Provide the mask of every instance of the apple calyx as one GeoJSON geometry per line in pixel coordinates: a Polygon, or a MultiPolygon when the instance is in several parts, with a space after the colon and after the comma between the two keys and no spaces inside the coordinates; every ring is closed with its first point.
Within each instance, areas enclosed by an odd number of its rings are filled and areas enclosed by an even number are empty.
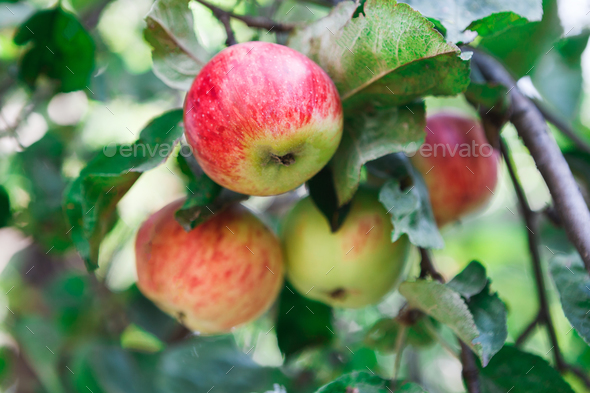
{"type": "Polygon", "coordinates": [[[337,288],[329,293],[329,295],[332,299],[336,299],[341,300],[345,299],[347,295],[347,293],[346,289],[342,288],[337,288]]]}
{"type": "Polygon", "coordinates": [[[284,155],[280,156],[271,153],[270,156],[271,160],[275,162],[280,165],[286,166],[287,167],[295,163],[295,155],[292,153],[288,153],[284,155]]]}

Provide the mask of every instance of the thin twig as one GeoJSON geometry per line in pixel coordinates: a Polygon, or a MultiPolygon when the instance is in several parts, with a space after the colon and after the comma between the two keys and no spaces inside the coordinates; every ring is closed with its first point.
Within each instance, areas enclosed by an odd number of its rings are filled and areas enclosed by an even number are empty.
{"type": "Polygon", "coordinates": [[[564,157],[556,143],[551,137],[544,117],[531,101],[520,92],[515,81],[505,68],[495,58],[469,47],[469,50],[474,50],[472,62],[481,72],[488,81],[499,83],[510,89],[511,101],[511,108],[510,121],[514,125],[533,158],[550,191],[564,228],[569,239],[576,248],[585,264],[586,270],[590,272],[590,217],[590,213],[571,171],[564,157]]]}
{"type": "Polygon", "coordinates": [[[419,278],[423,279],[429,276],[433,278],[433,279],[442,283],[445,281],[442,275],[435,268],[431,258],[428,250],[421,247],[420,248],[421,261],[420,265],[421,269],[419,278]]]}
{"type": "Polygon", "coordinates": [[[204,0],[197,0],[197,2],[210,9],[216,17],[221,18],[217,15],[225,15],[229,18],[233,18],[241,21],[250,27],[259,28],[281,32],[287,32],[292,30],[295,28],[295,24],[285,23],[280,23],[268,18],[260,16],[255,16],[239,15],[229,11],[224,10],[204,0]]]}
{"type": "Polygon", "coordinates": [[[539,322],[539,314],[537,313],[535,317],[524,330],[518,337],[516,341],[515,340],[515,345],[518,346],[522,345],[534,330],[538,324],[539,322]]]}
{"type": "Polygon", "coordinates": [[[474,356],[471,350],[463,341],[459,340],[461,347],[461,362],[463,366],[462,369],[462,375],[466,385],[467,391],[470,393],[479,393],[481,392],[479,379],[478,376],[479,373],[476,365],[474,356]]]}
{"type": "Polygon", "coordinates": [[[538,213],[531,209],[525,194],[518,179],[513,165],[511,159],[510,151],[505,142],[501,139],[500,144],[501,151],[506,163],[509,174],[514,186],[515,190],[527,229],[529,248],[531,255],[531,261],[535,277],[538,298],[539,300],[539,311],[536,317],[519,337],[516,344],[521,345],[537,324],[541,324],[545,326],[551,343],[555,366],[560,372],[571,371],[578,375],[587,386],[590,387],[590,380],[587,376],[581,377],[579,370],[575,370],[575,367],[566,363],[561,352],[549,308],[549,304],[546,295],[547,289],[542,269],[541,260],[539,252],[538,221],[538,213]]]}
{"type": "Polygon", "coordinates": [[[402,324],[400,327],[396,340],[395,347],[396,358],[395,361],[394,366],[393,381],[397,381],[401,364],[402,355],[406,344],[406,340],[408,332],[408,327],[402,324]]]}
{"type": "Polygon", "coordinates": [[[547,121],[552,124],[574,143],[579,149],[589,154],[590,154],[590,146],[587,142],[583,140],[569,123],[558,115],[554,113],[549,109],[538,99],[531,98],[531,100],[547,121]]]}

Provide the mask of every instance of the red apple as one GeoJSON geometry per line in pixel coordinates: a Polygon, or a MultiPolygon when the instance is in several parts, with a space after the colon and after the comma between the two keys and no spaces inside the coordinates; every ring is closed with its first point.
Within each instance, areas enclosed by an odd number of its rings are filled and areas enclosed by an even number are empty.
{"type": "Polygon", "coordinates": [[[249,42],[228,47],[215,56],[198,74],[185,100],[184,115],[186,137],[198,162],[209,177],[219,184],[234,191],[251,195],[277,195],[296,188],[317,173],[330,159],[336,150],[342,135],[343,119],[341,103],[337,90],[329,77],[319,66],[302,54],[285,46],[263,42],[249,42]]]}
{"type": "Polygon", "coordinates": [[[175,317],[186,326],[203,334],[225,333],[233,327],[255,319],[271,306],[276,298],[283,281],[283,263],[280,243],[273,233],[260,221],[244,207],[237,205],[215,214],[212,218],[187,233],[176,221],[173,213],[183,204],[183,199],[168,205],[151,216],[140,228],[136,241],[136,261],[138,277],[138,286],[142,293],[164,311],[175,317]]]}
{"type": "Polygon", "coordinates": [[[425,142],[412,159],[412,163],[422,174],[427,185],[434,215],[438,225],[442,226],[476,210],[485,205],[491,198],[498,179],[498,166],[499,154],[488,142],[480,122],[471,118],[450,112],[433,115],[427,118],[426,135],[425,142]]]}

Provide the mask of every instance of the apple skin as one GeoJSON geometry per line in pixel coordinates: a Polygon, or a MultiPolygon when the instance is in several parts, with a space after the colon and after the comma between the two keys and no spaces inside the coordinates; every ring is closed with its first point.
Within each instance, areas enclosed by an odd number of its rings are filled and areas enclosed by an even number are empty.
{"type": "Polygon", "coordinates": [[[275,195],[287,192],[299,186],[314,175],[328,162],[335,152],[341,139],[343,123],[342,105],[335,86],[329,77],[319,66],[299,52],[285,46],[263,42],[249,42],[228,47],[218,54],[200,71],[186,97],[184,108],[185,135],[197,160],[207,175],[220,185],[237,192],[250,195],[275,195]]]}
{"type": "Polygon", "coordinates": [[[176,318],[187,327],[202,334],[212,334],[228,332],[232,327],[254,320],[270,307],[278,295],[283,282],[284,269],[280,242],[275,235],[246,208],[237,204],[217,214],[188,233],[175,221],[174,212],[185,202],[179,199],[155,213],[141,226],[136,239],[136,262],[138,278],[137,284],[142,293],[164,311],[176,318]]]}
{"type": "Polygon", "coordinates": [[[498,180],[499,153],[489,145],[480,121],[451,112],[444,112],[428,117],[425,142],[411,161],[423,176],[427,186],[433,211],[437,224],[441,227],[481,208],[491,199],[498,180]],[[471,146],[472,154],[467,154],[466,145],[471,146]],[[450,146],[445,148],[445,157],[441,145],[450,146]],[[482,151],[479,146],[486,144],[482,151]],[[454,150],[455,154],[451,156],[454,150]]]}
{"type": "Polygon", "coordinates": [[[298,202],[286,218],[282,230],[282,239],[288,279],[297,290],[303,295],[335,307],[356,308],[377,303],[384,295],[397,286],[403,277],[411,244],[405,235],[392,244],[391,239],[392,225],[386,211],[380,202],[376,191],[360,188],[353,199],[351,208],[342,226],[335,233],[331,232],[328,222],[309,196],[298,202]]]}

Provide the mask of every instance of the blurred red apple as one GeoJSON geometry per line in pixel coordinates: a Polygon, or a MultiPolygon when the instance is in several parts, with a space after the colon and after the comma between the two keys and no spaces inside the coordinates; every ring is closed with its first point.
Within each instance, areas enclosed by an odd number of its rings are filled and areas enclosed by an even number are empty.
{"type": "Polygon", "coordinates": [[[426,135],[425,142],[412,159],[412,163],[422,174],[427,185],[434,215],[438,225],[442,226],[483,207],[493,197],[493,191],[497,183],[499,154],[488,142],[480,122],[468,117],[449,112],[436,114],[427,118],[426,135]]]}
{"type": "Polygon", "coordinates": [[[328,75],[316,64],[302,54],[285,46],[263,42],[249,42],[228,47],[215,56],[198,74],[185,100],[184,119],[187,139],[197,160],[207,175],[220,185],[237,192],[252,195],[276,195],[292,190],[313,176],[330,160],[337,148],[342,134],[343,119],[341,103],[337,90],[328,75]]]}
{"type": "Polygon", "coordinates": [[[212,218],[187,233],[176,221],[173,214],[183,203],[183,199],[168,205],[151,216],[140,228],[136,241],[136,261],[138,277],[138,286],[142,293],[164,311],[175,317],[187,327],[204,334],[226,333],[233,327],[255,319],[271,306],[276,298],[283,281],[283,264],[280,242],[269,229],[244,207],[237,205],[215,214],[212,218]]]}

